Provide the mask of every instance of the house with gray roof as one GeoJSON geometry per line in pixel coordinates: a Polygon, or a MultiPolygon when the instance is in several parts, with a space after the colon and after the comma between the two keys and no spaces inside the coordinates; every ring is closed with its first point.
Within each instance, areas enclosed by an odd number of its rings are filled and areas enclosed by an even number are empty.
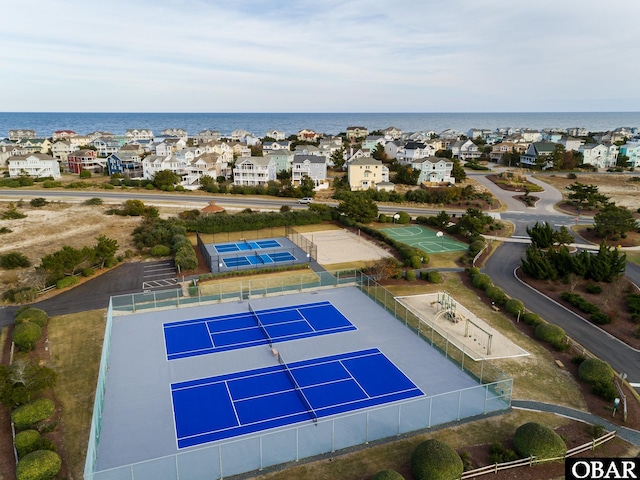
{"type": "Polygon", "coordinates": [[[295,155],[293,159],[291,173],[291,181],[294,186],[299,186],[305,176],[313,180],[316,189],[326,188],[328,187],[327,176],[327,167],[326,158],[324,157],[313,155],[295,155]]]}

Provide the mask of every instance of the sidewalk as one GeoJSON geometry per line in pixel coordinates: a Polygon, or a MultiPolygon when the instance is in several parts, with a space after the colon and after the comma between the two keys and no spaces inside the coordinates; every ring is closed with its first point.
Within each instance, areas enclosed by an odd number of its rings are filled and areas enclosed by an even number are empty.
{"type": "Polygon", "coordinates": [[[590,413],[563,406],[534,401],[520,400],[512,400],[511,404],[514,409],[538,411],[552,413],[575,420],[584,422],[593,425],[601,425],[608,431],[617,431],[617,436],[629,443],[635,446],[640,446],[640,431],[639,431],[613,424],[606,420],[590,413]]]}

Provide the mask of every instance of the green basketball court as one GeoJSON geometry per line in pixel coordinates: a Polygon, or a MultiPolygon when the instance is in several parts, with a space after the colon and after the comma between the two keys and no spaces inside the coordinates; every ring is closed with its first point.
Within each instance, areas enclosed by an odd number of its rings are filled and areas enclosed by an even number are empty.
{"type": "Polygon", "coordinates": [[[417,225],[380,229],[387,235],[395,240],[420,249],[430,254],[458,251],[464,251],[468,249],[468,245],[447,237],[446,234],[417,225]],[[442,236],[437,236],[439,232],[442,236]]]}

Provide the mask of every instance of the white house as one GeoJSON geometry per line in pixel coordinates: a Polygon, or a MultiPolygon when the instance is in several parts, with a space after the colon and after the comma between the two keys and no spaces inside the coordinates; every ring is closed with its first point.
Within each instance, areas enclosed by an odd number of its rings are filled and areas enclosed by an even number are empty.
{"type": "Polygon", "coordinates": [[[213,153],[201,155],[186,167],[186,173],[181,183],[185,188],[193,190],[199,188],[201,178],[204,176],[208,176],[214,179],[222,176],[226,178],[228,174],[228,164],[222,160],[220,156],[213,153]]]}
{"type": "Polygon", "coordinates": [[[453,157],[457,157],[461,160],[470,160],[478,158],[481,156],[478,146],[474,144],[471,140],[467,139],[468,140],[458,140],[451,145],[451,149],[453,157]]]}
{"type": "Polygon", "coordinates": [[[557,143],[563,145],[566,151],[579,151],[584,144],[584,140],[569,136],[567,136],[560,139],[557,143]]]}
{"type": "Polygon", "coordinates": [[[587,144],[582,146],[579,151],[583,154],[583,165],[591,165],[597,168],[611,168],[616,166],[619,150],[618,146],[611,144],[612,145],[594,144],[587,144]]]}
{"type": "Polygon", "coordinates": [[[397,150],[395,158],[403,165],[409,165],[417,160],[428,157],[435,153],[430,145],[420,142],[409,141],[403,147],[397,150]]]}
{"type": "Polygon", "coordinates": [[[265,185],[270,181],[276,180],[276,168],[272,159],[265,157],[247,157],[238,159],[233,170],[234,180],[234,185],[243,186],[252,186],[265,185]]]}
{"type": "Polygon", "coordinates": [[[212,153],[216,154],[220,156],[224,162],[231,163],[233,160],[233,149],[228,143],[219,141],[209,141],[201,147],[204,148],[204,153],[212,153]]]}
{"type": "Polygon", "coordinates": [[[165,157],[154,155],[150,155],[142,160],[143,178],[151,180],[154,178],[157,173],[163,170],[169,170],[182,177],[187,173],[187,167],[189,163],[183,160],[179,160],[173,155],[165,157]]]}
{"type": "Polygon", "coordinates": [[[127,141],[138,140],[153,140],[154,136],[152,131],[147,129],[127,129],[125,132],[125,136],[127,141]]]}
{"type": "Polygon", "coordinates": [[[266,132],[265,137],[273,138],[273,139],[277,141],[281,141],[285,140],[286,136],[284,131],[276,130],[275,129],[270,131],[266,132]]]}
{"type": "Polygon", "coordinates": [[[262,143],[263,154],[267,155],[266,154],[273,151],[282,150],[290,150],[291,145],[291,141],[267,141],[262,143]]]}
{"type": "Polygon", "coordinates": [[[34,178],[53,177],[55,180],[61,176],[58,160],[46,154],[32,154],[25,156],[14,156],[8,159],[9,176],[13,178],[23,175],[27,175],[34,178]]]}
{"type": "Polygon", "coordinates": [[[56,158],[61,160],[63,163],[67,162],[69,154],[70,154],[78,150],[80,145],[76,143],[72,138],[67,140],[61,140],[57,141],[51,145],[51,155],[56,158]]]}

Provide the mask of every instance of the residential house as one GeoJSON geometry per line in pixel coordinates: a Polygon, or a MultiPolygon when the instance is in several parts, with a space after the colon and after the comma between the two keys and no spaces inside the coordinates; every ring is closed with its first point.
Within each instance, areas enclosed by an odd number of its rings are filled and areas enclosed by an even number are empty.
{"type": "Polygon", "coordinates": [[[314,181],[315,189],[328,188],[327,173],[327,166],[326,159],[323,157],[312,155],[295,155],[293,159],[291,173],[291,181],[294,186],[299,186],[305,176],[314,181]]]}
{"type": "Polygon", "coordinates": [[[635,169],[636,168],[640,167],[640,142],[630,142],[620,147],[620,154],[625,155],[629,158],[627,166],[635,169]]]}
{"type": "Polygon", "coordinates": [[[381,132],[387,142],[388,141],[399,140],[402,136],[403,131],[393,126],[391,126],[382,130],[381,132]]]}
{"type": "Polygon", "coordinates": [[[55,142],[59,140],[63,140],[75,137],[77,136],[77,133],[71,130],[56,130],[52,135],[52,141],[55,142]]]}
{"type": "Polygon", "coordinates": [[[204,149],[200,147],[189,147],[175,152],[171,155],[179,162],[188,164],[190,163],[200,156],[205,153],[204,149]]]}
{"type": "Polygon", "coordinates": [[[611,132],[606,132],[599,134],[595,134],[593,137],[596,142],[607,145],[609,144],[626,142],[627,138],[624,132],[618,131],[609,131],[611,132]]]}
{"type": "Polygon", "coordinates": [[[585,128],[581,127],[573,127],[571,128],[567,128],[566,131],[567,135],[575,137],[585,137],[589,135],[589,130],[585,128]]]}
{"type": "Polygon", "coordinates": [[[591,165],[596,168],[612,168],[616,166],[619,151],[619,147],[612,144],[608,145],[600,144],[585,144],[579,150],[583,155],[583,165],[591,165]]]}
{"type": "Polygon", "coordinates": [[[188,134],[186,130],[181,128],[169,128],[162,131],[162,135],[167,136],[175,137],[180,139],[184,141],[186,145],[186,143],[188,139],[188,134]]]}
{"type": "Polygon", "coordinates": [[[81,145],[76,143],[75,139],[63,140],[59,140],[52,144],[50,153],[53,157],[57,158],[66,164],[68,159],[68,155],[78,150],[81,145]]]}
{"type": "Polygon", "coordinates": [[[233,163],[233,158],[234,153],[232,147],[228,143],[219,141],[211,140],[201,145],[204,150],[204,153],[214,153],[220,156],[223,162],[229,163],[233,163]]]}
{"type": "Polygon", "coordinates": [[[232,148],[231,149],[234,157],[238,158],[241,157],[247,157],[251,156],[251,149],[246,144],[238,142],[232,142],[228,145],[232,148]]]}
{"type": "MultiPolygon", "coordinates": [[[[281,172],[291,170],[295,153],[289,150],[279,149],[281,150],[273,150],[263,156],[272,160],[275,166],[276,174],[281,172]]],[[[316,158],[322,158],[321,156],[316,158]]]]}
{"type": "Polygon", "coordinates": [[[322,150],[322,148],[333,150],[337,149],[342,148],[343,144],[343,138],[339,136],[328,136],[320,139],[319,142],[319,146],[322,150]]]}
{"type": "Polygon", "coordinates": [[[565,151],[579,151],[585,142],[581,139],[569,136],[562,137],[557,143],[564,146],[565,151]]]}
{"type": "Polygon", "coordinates": [[[186,167],[186,173],[181,184],[187,189],[193,190],[200,188],[200,182],[202,177],[207,176],[215,180],[219,177],[228,177],[228,164],[222,160],[220,155],[213,153],[205,153],[197,158],[186,167]]]}
{"type": "Polygon", "coordinates": [[[128,142],[140,140],[153,140],[154,136],[152,131],[147,129],[127,129],[125,132],[126,141],[128,142]]]}
{"type": "Polygon", "coordinates": [[[212,141],[219,141],[221,138],[221,134],[219,131],[211,130],[203,130],[197,134],[194,138],[195,143],[199,144],[206,143],[212,141]]]}
{"type": "Polygon", "coordinates": [[[406,142],[399,140],[390,141],[386,142],[384,146],[385,152],[386,157],[392,160],[397,158],[398,153],[402,151],[406,142]]]}
{"type": "Polygon", "coordinates": [[[95,138],[99,138],[100,137],[95,137],[88,135],[82,135],[78,134],[75,136],[70,138],[69,141],[70,141],[76,144],[80,147],[84,147],[89,146],[89,145],[95,138]]]}
{"type": "Polygon", "coordinates": [[[29,153],[49,153],[51,145],[51,143],[48,139],[42,138],[23,138],[17,142],[17,146],[23,150],[27,151],[29,153]]]}
{"type": "Polygon", "coordinates": [[[454,162],[445,158],[435,157],[430,157],[417,160],[412,164],[412,168],[416,170],[420,170],[420,175],[418,179],[418,184],[427,183],[444,183],[453,184],[455,183],[455,179],[452,174],[454,162]]]}
{"type": "Polygon", "coordinates": [[[452,156],[460,159],[461,160],[471,160],[479,158],[481,154],[477,145],[474,144],[471,140],[467,139],[468,140],[458,140],[451,145],[450,148],[452,152],[452,156]]]}
{"type": "Polygon", "coordinates": [[[97,153],[95,150],[87,149],[78,150],[68,155],[67,162],[69,173],[80,174],[83,169],[94,173],[99,173],[103,172],[107,162],[103,160],[100,161],[97,157],[97,153]]]}
{"type": "Polygon", "coordinates": [[[352,191],[365,190],[376,187],[379,183],[385,182],[389,182],[389,169],[382,162],[369,157],[354,159],[348,166],[348,175],[349,185],[352,191]]]}
{"type": "Polygon", "coordinates": [[[99,157],[105,158],[118,151],[124,144],[114,138],[108,137],[99,137],[92,141],[89,145],[96,148],[99,157]]]}
{"type": "Polygon", "coordinates": [[[541,142],[543,137],[541,132],[539,130],[531,129],[522,129],[520,133],[522,137],[525,142],[541,142]]]}
{"type": "Polygon", "coordinates": [[[8,140],[3,140],[5,141],[0,141],[0,167],[4,168],[7,164],[7,160],[11,157],[19,154],[19,150],[14,143],[8,140]]]}
{"type": "Polygon", "coordinates": [[[478,138],[483,139],[488,135],[492,133],[492,130],[488,129],[476,128],[471,128],[467,133],[467,137],[472,140],[478,138]]]}
{"type": "Polygon", "coordinates": [[[438,134],[438,138],[442,139],[443,141],[447,140],[452,141],[458,140],[457,139],[462,136],[462,133],[454,130],[452,129],[447,129],[438,134]]]}
{"type": "Polygon", "coordinates": [[[190,164],[185,160],[176,158],[176,154],[166,157],[151,155],[142,160],[143,178],[153,180],[157,173],[164,170],[169,170],[182,178],[187,172],[187,166],[190,164]]]}
{"type": "Polygon", "coordinates": [[[532,142],[528,147],[525,153],[520,155],[520,166],[530,168],[535,168],[539,166],[543,169],[551,168],[553,165],[552,157],[556,149],[556,144],[549,142],[540,141],[538,142],[532,142]]]}
{"type": "Polygon", "coordinates": [[[270,181],[276,180],[276,170],[275,165],[271,159],[267,157],[246,157],[238,159],[233,169],[234,185],[243,186],[254,186],[265,185],[270,181]]]}
{"type": "Polygon", "coordinates": [[[301,129],[297,134],[297,139],[300,141],[316,142],[320,139],[320,134],[312,130],[306,129],[301,129]]]}
{"type": "Polygon", "coordinates": [[[30,139],[37,138],[36,131],[31,129],[15,129],[9,130],[9,140],[16,142],[25,139],[30,139]]]}
{"type": "Polygon", "coordinates": [[[126,152],[119,152],[112,154],[106,159],[106,163],[109,175],[118,174],[122,174],[125,178],[132,179],[143,178],[143,166],[141,157],[136,153],[124,151],[126,152]]]}
{"type": "Polygon", "coordinates": [[[281,150],[289,150],[290,152],[292,142],[287,140],[286,141],[282,140],[283,141],[267,141],[262,143],[262,149],[264,154],[274,151],[281,150]]]}
{"type": "Polygon", "coordinates": [[[165,156],[183,149],[187,148],[187,143],[184,139],[176,137],[168,137],[170,138],[165,138],[162,142],[153,144],[153,150],[156,155],[163,155],[165,156]]]}
{"type": "Polygon", "coordinates": [[[241,129],[236,129],[231,132],[231,140],[235,142],[240,142],[244,141],[244,138],[250,135],[251,135],[251,133],[245,130],[241,129]]]}
{"type": "Polygon", "coordinates": [[[397,150],[395,158],[401,165],[410,165],[416,160],[428,157],[433,153],[431,148],[424,143],[420,142],[409,141],[401,148],[397,150]]]}
{"type": "Polygon", "coordinates": [[[564,137],[564,133],[553,129],[544,129],[542,132],[542,140],[544,141],[548,141],[554,143],[559,143],[562,138],[564,137]]]}
{"type": "Polygon", "coordinates": [[[362,141],[362,148],[373,152],[380,144],[383,148],[386,142],[383,136],[377,136],[369,135],[362,141]]]}
{"type": "Polygon", "coordinates": [[[503,160],[503,156],[508,153],[515,152],[522,154],[526,152],[528,145],[524,143],[518,143],[503,141],[492,146],[492,150],[490,154],[490,160],[500,164],[504,163],[503,160]]]}
{"type": "Polygon", "coordinates": [[[350,163],[358,159],[367,158],[371,158],[370,151],[362,149],[355,149],[351,147],[348,152],[345,152],[345,163],[344,168],[347,168],[350,163]]]}
{"type": "Polygon", "coordinates": [[[284,131],[276,130],[273,130],[266,132],[265,137],[268,137],[273,139],[276,141],[284,141],[286,137],[284,131]]]}
{"type": "Polygon", "coordinates": [[[353,141],[364,138],[370,134],[367,128],[359,126],[351,126],[346,128],[346,136],[349,140],[353,141]]]}
{"type": "Polygon", "coordinates": [[[61,177],[58,160],[48,154],[36,153],[28,155],[14,156],[8,159],[9,176],[13,178],[25,175],[36,178],[52,177],[56,179],[61,177]]]}

